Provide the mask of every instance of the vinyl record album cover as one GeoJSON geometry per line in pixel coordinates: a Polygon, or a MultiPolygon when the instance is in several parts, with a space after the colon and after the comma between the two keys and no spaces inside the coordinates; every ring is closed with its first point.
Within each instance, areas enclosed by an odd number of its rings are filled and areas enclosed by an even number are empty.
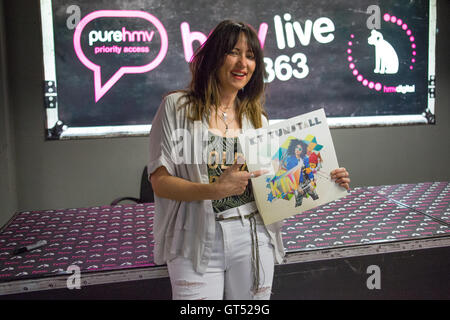
{"type": "Polygon", "coordinates": [[[267,173],[252,179],[253,192],[258,209],[266,225],[273,223],[302,212],[338,199],[346,195],[347,191],[330,179],[330,172],[339,167],[325,113],[322,108],[260,129],[247,131],[239,136],[239,141],[246,160],[249,172],[264,169],[267,173]]]}

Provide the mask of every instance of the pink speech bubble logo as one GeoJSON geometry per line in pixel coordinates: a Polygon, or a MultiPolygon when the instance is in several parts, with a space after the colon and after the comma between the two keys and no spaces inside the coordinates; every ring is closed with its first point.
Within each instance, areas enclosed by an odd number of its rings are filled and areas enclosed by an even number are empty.
{"type": "Polygon", "coordinates": [[[113,86],[124,74],[131,73],[143,73],[148,72],[156,68],[163,60],[167,54],[168,46],[168,38],[166,30],[160,21],[154,16],[146,12],[134,10],[100,10],[91,13],[84,17],[78,24],[75,31],[73,41],[76,54],[79,59],[86,67],[94,72],[94,80],[95,102],[98,102],[105,93],[109,91],[113,86]],[[116,17],[137,18],[141,18],[146,20],[153,24],[159,32],[161,40],[161,47],[159,52],[155,59],[146,65],[140,66],[126,66],[120,67],[116,73],[102,86],[101,81],[101,66],[98,65],[90,61],[83,52],[81,46],[81,34],[86,25],[93,20],[101,17],[116,17]]]}

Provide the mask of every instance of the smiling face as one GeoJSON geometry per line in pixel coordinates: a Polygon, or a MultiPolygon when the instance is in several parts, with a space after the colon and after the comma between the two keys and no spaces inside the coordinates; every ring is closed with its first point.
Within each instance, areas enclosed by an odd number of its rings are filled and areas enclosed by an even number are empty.
{"type": "Polygon", "coordinates": [[[217,73],[220,89],[222,93],[231,94],[235,94],[249,82],[255,70],[256,64],[254,55],[251,49],[248,47],[247,40],[244,33],[240,33],[239,38],[233,49],[225,55],[224,61],[217,73]]]}

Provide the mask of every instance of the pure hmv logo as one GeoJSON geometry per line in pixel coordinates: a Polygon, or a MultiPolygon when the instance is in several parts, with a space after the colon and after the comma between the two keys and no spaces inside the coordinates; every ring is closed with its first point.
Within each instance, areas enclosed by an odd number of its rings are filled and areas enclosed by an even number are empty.
{"type": "Polygon", "coordinates": [[[148,45],[152,40],[154,35],[154,31],[149,32],[146,30],[141,30],[129,31],[123,26],[121,30],[107,31],[93,30],[89,32],[89,46],[93,46],[97,42],[105,43],[106,45],[94,47],[94,55],[113,53],[117,54],[126,53],[146,53],[150,52],[150,48],[148,45]],[[131,46],[114,45],[125,43],[125,42],[134,44],[131,46]],[[140,45],[136,47],[136,43],[140,45]]]}
{"type": "Polygon", "coordinates": [[[101,10],[90,13],[86,16],[78,23],[74,33],[73,43],[76,54],[82,64],[94,73],[94,82],[95,102],[98,102],[120,79],[123,75],[128,74],[146,73],[158,67],[164,59],[168,50],[168,38],[166,30],[160,21],[154,16],[146,12],[134,10],[101,10]],[[124,26],[119,30],[92,30],[88,33],[87,42],[90,48],[99,43],[105,44],[102,46],[94,46],[94,55],[109,53],[119,54],[126,53],[139,54],[154,53],[154,57],[147,63],[140,65],[130,65],[124,60],[127,65],[120,65],[117,71],[104,83],[102,83],[102,65],[89,59],[84,50],[82,44],[82,38],[85,42],[86,36],[83,32],[87,25],[93,23],[95,20],[104,18],[132,18],[137,21],[140,20],[149,27],[139,30],[130,30],[124,26]],[[159,34],[159,43],[152,45],[156,34],[159,34]],[[125,46],[120,45],[125,42],[132,45],[125,46]],[[135,45],[143,43],[147,44],[145,46],[135,45]]]}
{"type": "Polygon", "coordinates": [[[89,45],[91,46],[95,43],[99,41],[104,43],[107,42],[109,43],[114,42],[118,43],[123,42],[139,42],[143,41],[147,42],[151,42],[155,31],[148,32],[148,30],[141,30],[129,31],[123,26],[121,30],[109,31],[94,30],[90,31],[88,36],[89,40],[89,45]]]}

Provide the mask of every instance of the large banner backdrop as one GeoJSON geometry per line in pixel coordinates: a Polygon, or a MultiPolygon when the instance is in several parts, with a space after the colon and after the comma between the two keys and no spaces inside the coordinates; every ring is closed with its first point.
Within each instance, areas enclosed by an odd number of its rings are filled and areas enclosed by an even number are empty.
{"type": "Polygon", "coordinates": [[[45,96],[47,115],[47,139],[60,139],[77,137],[127,135],[148,133],[152,119],[164,95],[168,92],[187,87],[190,79],[188,62],[212,29],[222,20],[231,19],[248,23],[256,30],[265,54],[265,67],[268,75],[266,105],[270,120],[285,119],[324,107],[331,127],[402,124],[413,123],[434,123],[434,20],[429,17],[435,7],[435,0],[337,1],[315,0],[296,1],[286,0],[213,1],[199,0],[139,0],[121,1],[99,0],[41,0],[44,49],[45,84],[45,96]]]}

